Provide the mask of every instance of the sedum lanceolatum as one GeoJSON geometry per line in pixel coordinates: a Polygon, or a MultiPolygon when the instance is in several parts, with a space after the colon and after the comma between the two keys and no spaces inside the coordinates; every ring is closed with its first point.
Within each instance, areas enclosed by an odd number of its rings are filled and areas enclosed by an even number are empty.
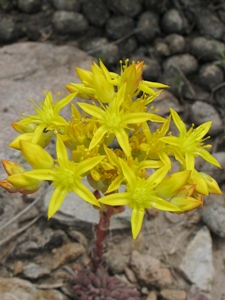
{"type": "Polygon", "coordinates": [[[221,195],[221,190],[215,180],[207,174],[197,171],[195,167],[195,158],[200,156],[209,163],[220,168],[220,164],[207,150],[212,146],[204,143],[212,122],[207,122],[195,128],[194,124],[189,130],[174,109],[170,109],[170,115],[166,118],[158,115],[152,104],[155,99],[167,85],[143,80],[142,75],[144,62],[130,63],[127,59],[121,66],[120,75],[109,71],[101,60],[99,64],[93,63],[91,71],[75,68],[81,83],[68,83],[65,88],[71,93],[61,100],[53,101],[51,92],[46,92],[43,103],[34,104],[34,115],[23,115],[19,121],[12,123],[13,128],[20,134],[8,145],[20,151],[31,166],[32,170],[26,170],[21,166],[14,162],[3,160],[2,163],[8,175],[5,180],[0,181],[0,186],[9,192],[32,193],[39,189],[43,181],[47,180],[52,182],[54,189],[48,208],[48,218],[52,217],[60,207],[67,193],[75,193],[102,212],[109,207],[114,207],[115,212],[121,212],[126,205],[132,209],[131,224],[133,238],[136,239],[141,229],[146,209],[154,208],[179,214],[195,209],[203,204],[203,197],[212,193],[221,195]],[[54,158],[44,149],[51,141],[52,137],[56,137],[56,154],[54,158]],[[101,197],[97,197],[81,182],[85,175],[91,186],[101,193],[101,197]],[[67,105],[71,105],[71,117],[67,121],[60,113],[61,109],[67,105]],[[170,129],[172,121],[178,130],[178,135],[173,135],[170,129]],[[75,97],[85,99],[87,103],[81,102],[71,103],[75,97]],[[178,171],[173,171],[173,164],[178,165],[178,171]],[[121,186],[125,187],[121,193],[121,186]]]}

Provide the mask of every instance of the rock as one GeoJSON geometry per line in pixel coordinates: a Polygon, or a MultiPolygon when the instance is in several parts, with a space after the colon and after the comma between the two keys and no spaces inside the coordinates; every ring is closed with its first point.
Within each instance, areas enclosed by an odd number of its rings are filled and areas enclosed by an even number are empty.
{"type": "Polygon", "coordinates": [[[214,271],[212,251],[212,241],[209,230],[205,227],[198,231],[194,238],[189,243],[184,256],[181,263],[180,268],[188,278],[191,282],[198,286],[201,290],[206,291],[210,291],[212,287],[212,282],[214,278],[214,271]]]}
{"type": "Polygon", "coordinates": [[[53,16],[52,22],[54,27],[56,31],[62,34],[80,34],[84,32],[88,29],[88,22],[85,17],[81,14],[77,12],[65,11],[56,11],[53,16]]]}
{"type": "MultiPolygon", "coordinates": [[[[98,223],[99,219],[99,214],[98,210],[93,208],[90,204],[83,200],[75,194],[72,193],[67,195],[62,205],[56,214],[51,218],[54,220],[68,226],[76,226],[76,229],[86,233],[88,232],[92,234],[93,223],[94,224],[98,223]]],[[[110,229],[113,230],[121,229],[130,228],[130,224],[131,210],[127,207],[124,212],[116,215],[112,216],[110,224],[110,229]]],[[[47,211],[49,202],[52,192],[53,188],[50,186],[48,190],[44,199],[44,203],[42,209],[47,218],[47,211]]],[[[94,191],[92,187],[91,188],[87,181],[85,177],[83,181],[87,187],[88,186],[91,191],[94,191]]]]}
{"type": "Polygon", "coordinates": [[[23,267],[23,269],[22,274],[27,278],[33,280],[37,279],[49,274],[50,272],[50,271],[46,266],[42,266],[35,263],[29,263],[23,267]]]}
{"type": "Polygon", "coordinates": [[[1,17],[0,20],[0,41],[7,43],[15,41],[19,36],[19,31],[18,24],[11,18],[1,17]]]}
{"type": "Polygon", "coordinates": [[[157,300],[157,293],[155,291],[151,291],[148,295],[146,299],[147,300],[157,300]]]}
{"type": "Polygon", "coordinates": [[[154,11],[160,14],[161,14],[168,10],[172,7],[172,3],[171,1],[167,1],[162,4],[162,3],[157,0],[153,0],[149,1],[150,0],[145,0],[143,1],[145,9],[147,10],[154,11]]]}
{"type": "Polygon", "coordinates": [[[106,3],[108,8],[114,12],[115,14],[124,15],[131,17],[134,17],[141,12],[142,6],[142,1],[140,0],[132,1],[134,0],[126,0],[122,1],[118,0],[107,0],[106,3]]]}
{"type": "Polygon", "coordinates": [[[62,265],[66,264],[75,260],[81,255],[86,252],[84,246],[78,243],[71,243],[71,242],[64,245],[60,248],[55,249],[52,259],[52,269],[55,269],[62,265]]]}
{"type": "Polygon", "coordinates": [[[42,4],[42,0],[18,0],[18,4],[17,2],[18,7],[21,11],[29,14],[39,12],[37,11],[41,10],[42,4]]]}
{"type": "Polygon", "coordinates": [[[196,13],[197,28],[198,28],[202,35],[204,35],[212,37],[212,38],[220,40],[225,41],[225,26],[220,20],[215,13],[208,9],[201,9],[201,11],[197,10],[196,13]]]}
{"type": "Polygon", "coordinates": [[[160,262],[159,260],[149,255],[140,253],[136,250],[135,249],[132,253],[131,262],[131,267],[135,274],[137,278],[141,283],[141,284],[153,286],[160,288],[162,288],[171,285],[173,281],[171,273],[169,269],[161,267],[160,262]]]}
{"type": "Polygon", "coordinates": [[[160,32],[159,22],[158,15],[155,13],[151,11],[147,11],[143,13],[139,17],[135,31],[137,39],[142,43],[147,43],[152,41],[160,32]]]}
{"type": "Polygon", "coordinates": [[[153,81],[158,81],[161,74],[161,67],[159,63],[156,59],[146,58],[148,57],[143,57],[141,60],[143,59],[144,60],[144,64],[145,66],[143,72],[143,78],[144,80],[153,81]]]}
{"type": "Polygon", "coordinates": [[[205,64],[200,68],[199,73],[198,80],[200,85],[207,90],[207,91],[212,92],[214,88],[221,84],[224,80],[224,75],[222,69],[218,66],[214,64],[205,64]]]}
{"type": "Polygon", "coordinates": [[[163,68],[165,72],[169,71],[172,69],[179,70],[179,69],[186,75],[192,74],[196,72],[198,68],[198,63],[195,57],[187,53],[188,54],[181,54],[170,57],[163,62],[163,68]]]}
{"type": "Polygon", "coordinates": [[[191,85],[183,85],[182,90],[182,94],[185,99],[187,99],[195,101],[200,100],[198,101],[203,101],[210,102],[210,93],[208,92],[200,86],[195,84],[192,81],[191,85]]]}
{"type": "Polygon", "coordinates": [[[70,238],[75,241],[81,244],[85,247],[87,247],[88,246],[88,242],[86,237],[80,232],[73,229],[69,230],[67,232],[70,238]]]}
{"type": "Polygon", "coordinates": [[[202,292],[197,286],[193,285],[192,284],[189,295],[187,299],[188,300],[213,300],[211,296],[207,293],[202,292]]]}
{"type": "Polygon", "coordinates": [[[121,38],[125,36],[129,33],[133,31],[135,25],[133,19],[129,17],[125,16],[114,16],[110,18],[109,18],[106,24],[106,29],[105,27],[107,37],[113,40],[116,40],[121,38]]]}
{"type": "Polygon", "coordinates": [[[72,11],[79,12],[80,10],[80,1],[78,0],[50,0],[50,1],[56,10],[68,11],[72,11]]]}
{"type": "Polygon", "coordinates": [[[186,300],[187,296],[186,292],[182,290],[176,290],[164,289],[160,291],[160,296],[165,300],[186,300]]]}
{"type": "Polygon", "coordinates": [[[225,179],[225,171],[224,173],[225,165],[225,152],[217,152],[212,155],[217,159],[220,164],[222,168],[223,169],[220,169],[214,166],[213,165],[206,162],[204,164],[201,169],[201,172],[204,172],[213,177],[219,184],[223,182],[225,179]]]}
{"type": "Polygon", "coordinates": [[[138,46],[137,40],[135,36],[132,36],[124,40],[117,44],[118,46],[119,51],[119,55],[120,59],[125,59],[130,57],[136,50],[138,46]]]}
{"type": "Polygon", "coordinates": [[[137,281],[136,277],[134,273],[130,268],[126,267],[124,270],[124,272],[126,276],[131,283],[136,283],[137,281]]]}
{"type": "Polygon", "coordinates": [[[225,237],[225,207],[217,203],[211,203],[211,204],[204,206],[202,213],[202,219],[203,221],[208,227],[211,231],[220,237],[223,238],[225,237]]]}
{"type": "Polygon", "coordinates": [[[167,35],[165,39],[165,42],[168,44],[169,48],[171,54],[179,54],[185,52],[185,47],[186,45],[184,37],[181,35],[175,33],[173,34],[167,35]]]}
{"type": "Polygon", "coordinates": [[[183,108],[180,104],[178,99],[170,92],[166,90],[163,90],[159,96],[155,99],[153,105],[155,109],[158,109],[158,111],[161,116],[165,116],[170,114],[170,108],[172,108],[179,113],[183,112],[183,108]]]}
{"type": "Polygon", "coordinates": [[[84,3],[82,7],[82,11],[84,15],[90,23],[91,24],[95,26],[100,27],[104,25],[108,19],[110,14],[105,4],[106,3],[101,0],[91,0],[93,1],[88,1],[84,3]]]}
{"type": "Polygon", "coordinates": [[[107,265],[110,271],[114,274],[118,274],[123,273],[125,269],[127,266],[127,262],[125,258],[121,253],[120,251],[116,250],[112,251],[109,251],[107,254],[106,259],[107,261],[107,265]]]}
{"type": "Polygon", "coordinates": [[[48,299],[55,300],[68,300],[68,298],[64,295],[58,291],[53,289],[46,290],[42,290],[38,289],[31,283],[25,280],[24,280],[17,278],[0,278],[0,296],[1,300],[41,300],[50,300],[48,299]]]}
{"type": "Polygon", "coordinates": [[[195,123],[196,126],[200,125],[205,122],[212,121],[212,125],[209,131],[209,135],[215,135],[221,132],[222,128],[222,124],[223,124],[219,114],[213,106],[207,103],[201,101],[197,101],[191,105],[190,110],[190,115],[191,121],[195,123]]]}
{"type": "Polygon", "coordinates": [[[195,37],[191,40],[190,45],[190,52],[200,60],[205,61],[211,61],[219,59],[221,59],[220,53],[224,53],[225,51],[225,44],[217,40],[214,40],[209,38],[198,36],[200,37],[195,37]]]}
{"type": "Polygon", "coordinates": [[[162,26],[163,30],[167,33],[182,33],[185,31],[186,25],[186,21],[184,18],[177,9],[173,8],[174,9],[167,10],[164,14],[162,18],[162,26]]]}
{"type": "Polygon", "coordinates": [[[25,258],[29,258],[33,257],[37,255],[40,249],[39,245],[34,241],[26,241],[19,244],[17,244],[17,246],[14,251],[13,254],[14,257],[25,258]]]}

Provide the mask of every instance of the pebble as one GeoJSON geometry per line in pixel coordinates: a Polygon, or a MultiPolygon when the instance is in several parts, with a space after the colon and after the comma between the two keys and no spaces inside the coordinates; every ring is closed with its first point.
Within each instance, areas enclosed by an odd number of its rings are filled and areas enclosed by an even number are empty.
{"type": "Polygon", "coordinates": [[[186,25],[186,21],[184,18],[177,9],[173,8],[174,9],[167,10],[164,14],[162,18],[162,26],[163,30],[167,33],[182,33],[185,31],[186,25]]]}
{"type": "Polygon", "coordinates": [[[151,11],[147,11],[143,13],[139,17],[136,28],[135,30],[137,39],[142,43],[146,43],[150,42],[160,33],[159,20],[158,16],[155,12],[151,11]]]}
{"type": "Polygon", "coordinates": [[[88,29],[88,22],[85,17],[81,14],[77,12],[67,11],[56,11],[53,16],[52,22],[54,27],[56,31],[62,34],[80,34],[84,32],[88,29]]]}
{"type": "Polygon", "coordinates": [[[132,1],[134,0],[123,0],[125,1],[116,0],[110,1],[112,0],[107,0],[105,1],[108,8],[116,14],[129,16],[130,17],[134,17],[140,13],[142,9],[142,1],[140,0],[132,1]]]}
{"type": "Polygon", "coordinates": [[[7,43],[15,41],[19,36],[19,27],[17,23],[11,18],[7,18],[2,16],[0,19],[0,41],[7,43]]]}
{"type": "Polygon", "coordinates": [[[120,59],[124,59],[128,58],[137,50],[138,46],[137,38],[135,36],[131,36],[124,40],[123,40],[119,43],[118,44],[119,53],[120,55],[120,59]]]}
{"type": "Polygon", "coordinates": [[[171,55],[170,49],[168,45],[165,41],[159,40],[157,41],[156,39],[155,46],[155,51],[158,56],[162,57],[166,57],[170,56],[170,53],[171,55]]]}
{"type": "Polygon", "coordinates": [[[146,299],[147,300],[157,300],[157,293],[155,291],[151,291],[148,295],[146,299]]]}
{"type": "Polygon", "coordinates": [[[91,24],[95,26],[100,27],[104,25],[108,19],[110,15],[109,11],[106,6],[104,2],[101,0],[94,0],[83,3],[82,9],[82,12],[89,22],[91,24]]]}
{"type": "MultiPolygon", "coordinates": [[[[187,300],[213,300],[210,294],[202,292],[196,285],[192,285],[187,300]]],[[[221,300],[223,300],[222,298],[221,300]]]]}
{"type": "Polygon", "coordinates": [[[171,54],[177,54],[184,53],[186,48],[186,44],[185,39],[182,35],[174,33],[166,36],[165,41],[168,44],[169,48],[171,54]]]}
{"type": "Polygon", "coordinates": [[[206,226],[197,232],[195,236],[189,243],[181,263],[180,268],[191,282],[195,284],[202,290],[207,291],[211,291],[212,287],[212,283],[214,278],[215,273],[213,263],[212,244],[212,240],[209,231],[206,226]]]}
{"type": "Polygon", "coordinates": [[[51,300],[68,300],[68,298],[64,295],[58,291],[53,289],[44,290],[38,289],[31,283],[25,280],[17,278],[0,278],[0,291],[1,299],[4,300],[51,300]]]}
{"type": "Polygon", "coordinates": [[[125,267],[124,272],[128,280],[132,283],[136,283],[137,281],[136,277],[134,273],[129,267],[125,267]]]}
{"type": "Polygon", "coordinates": [[[42,0],[18,0],[18,2],[17,4],[19,9],[23,12],[28,14],[35,13],[41,10],[42,4],[42,0]]]}
{"type": "Polygon", "coordinates": [[[198,16],[196,19],[197,23],[197,27],[202,35],[209,36],[215,39],[225,41],[225,27],[224,23],[222,23],[218,17],[212,10],[206,9],[202,9],[201,11],[197,10],[196,13],[198,16]]]}
{"type": "Polygon", "coordinates": [[[186,53],[187,54],[181,54],[175,55],[166,59],[163,63],[163,68],[165,72],[169,71],[171,69],[176,69],[174,70],[180,69],[185,75],[189,75],[194,73],[197,71],[198,67],[198,63],[195,57],[190,54],[186,53]]]}
{"type": "Polygon", "coordinates": [[[207,225],[210,230],[211,231],[217,235],[222,238],[225,238],[225,207],[215,202],[216,203],[211,203],[208,205],[204,206],[203,210],[202,211],[202,218],[203,222],[207,225]]]}
{"type": "Polygon", "coordinates": [[[215,135],[221,132],[223,124],[219,114],[216,110],[212,105],[205,102],[199,101],[197,101],[191,105],[190,110],[190,117],[192,122],[197,126],[209,121],[212,121],[212,125],[208,133],[208,135],[215,135]]]}
{"type": "Polygon", "coordinates": [[[122,252],[118,251],[114,250],[115,251],[109,251],[107,254],[106,259],[107,261],[107,265],[110,271],[114,274],[119,274],[123,273],[125,269],[127,266],[127,262],[125,258],[121,253],[122,252]]]}
{"type": "Polygon", "coordinates": [[[134,23],[133,19],[127,16],[114,16],[110,18],[109,18],[106,24],[106,29],[105,27],[107,37],[112,40],[116,40],[121,38],[133,31],[135,23],[134,23]]]}
{"type": "Polygon", "coordinates": [[[200,85],[206,90],[210,92],[212,92],[214,88],[215,88],[223,82],[224,82],[224,74],[222,69],[218,66],[214,64],[205,64],[201,66],[199,70],[198,80],[200,85]]]}
{"type": "Polygon", "coordinates": [[[59,267],[60,266],[73,261],[77,259],[78,257],[84,253],[85,253],[85,249],[83,245],[79,244],[80,243],[69,242],[61,247],[54,250],[52,265],[52,269],[55,269],[59,267]]]}
{"type": "Polygon", "coordinates": [[[46,266],[42,266],[38,264],[31,262],[24,266],[23,265],[23,269],[22,274],[27,278],[33,280],[37,279],[49,274],[50,272],[50,271],[46,266]]]}
{"type": "Polygon", "coordinates": [[[143,78],[144,80],[153,81],[158,81],[161,75],[161,67],[159,62],[155,59],[144,57],[143,57],[145,68],[144,66],[143,74],[143,78]]]}
{"type": "Polygon", "coordinates": [[[169,269],[163,267],[162,268],[159,260],[151,256],[146,254],[142,254],[136,250],[135,249],[132,253],[130,265],[138,280],[144,284],[144,285],[149,286],[147,285],[154,286],[160,288],[166,287],[172,284],[173,281],[171,273],[169,269]]]}
{"type": "Polygon", "coordinates": [[[179,113],[182,113],[184,109],[183,108],[180,104],[178,99],[170,92],[167,90],[163,90],[160,95],[156,98],[154,103],[153,104],[153,105],[156,110],[157,108],[160,115],[165,116],[170,114],[170,108],[172,108],[179,113]]]}
{"type": "Polygon", "coordinates": [[[181,290],[176,290],[164,289],[160,291],[160,296],[161,296],[163,300],[186,300],[187,296],[187,293],[185,291],[181,290]]]}
{"type": "Polygon", "coordinates": [[[225,52],[225,44],[220,41],[216,40],[213,40],[209,38],[201,36],[199,36],[193,38],[190,43],[190,52],[200,60],[203,61],[212,61],[216,60],[221,59],[220,54],[221,53],[225,52]]]}
{"type": "Polygon", "coordinates": [[[78,0],[50,0],[50,1],[56,10],[68,11],[72,11],[79,12],[80,10],[80,1],[78,0]]]}

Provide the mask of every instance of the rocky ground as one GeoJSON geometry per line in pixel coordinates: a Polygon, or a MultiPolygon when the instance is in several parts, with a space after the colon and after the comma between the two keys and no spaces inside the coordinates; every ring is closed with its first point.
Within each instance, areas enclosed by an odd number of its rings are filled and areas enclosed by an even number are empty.
{"type": "MultiPolygon", "coordinates": [[[[210,133],[213,146],[212,151],[223,167],[225,167],[224,137],[225,77],[225,1],[148,0],[128,1],[42,0],[26,0],[8,1],[0,0],[0,109],[1,113],[0,124],[0,158],[8,159],[24,163],[21,154],[6,146],[16,135],[9,123],[17,120],[23,112],[29,113],[33,110],[28,99],[43,100],[43,90],[51,90],[56,97],[59,91],[63,97],[66,93],[64,85],[72,81],[79,82],[74,70],[75,66],[89,69],[93,59],[100,58],[113,70],[117,69],[119,59],[129,57],[136,60],[144,59],[146,66],[143,77],[147,80],[158,81],[169,84],[171,88],[161,94],[155,105],[163,116],[168,115],[170,106],[179,112],[189,126],[192,122],[198,125],[209,120],[214,121],[210,133]]],[[[155,300],[225,300],[225,201],[223,195],[206,197],[204,207],[184,215],[177,215],[149,210],[140,237],[134,242],[130,233],[130,210],[113,217],[109,239],[109,246],[105,258],[110,275],[115,274],[119,279],[135,286],[141,294],[140,299],[155,300]]],[[[88,266],[90,262],[89,254],[91,250],[93,238],[93,226],[98,220],[98,213],[78,198],[68,197],[59,211],[51,221],[47,221],[46,214],[51,187],[46,185],[34,195],[24,197],[15,194],[10,195],[0,190],[0,298],[4,300],[14,299],[43,300],[74,299],[69,285],[71,273],[88,266]]],[[[207,172],[217,180],[224,192],[225,173],[199,161],[199,169],[207,172]]],[[[0,180],[6,176],[0,168],[0,180]]]]}

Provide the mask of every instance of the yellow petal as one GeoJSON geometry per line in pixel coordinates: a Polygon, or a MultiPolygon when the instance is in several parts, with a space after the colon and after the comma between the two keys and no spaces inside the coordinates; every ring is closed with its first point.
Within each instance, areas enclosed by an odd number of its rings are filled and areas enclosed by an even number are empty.
{"type": "Polygon", "coordinates": [[[133,207],[131,219],[132,233],[133,239],[136,239],[138,236],[142,226],[143,220],[145,214],[145,210],[143,209],[139,209],[135,207],[134,209],[133,207]]]}
{"type": "Polygon", "coordinates": [[[54,190],[54,191],[50,200],[50,202],[48,208],[48,219],[49,219],[58,211],[62,204],[65,198],[67,192],[66,191],[66,190],[56,187],[54,190]]]}

